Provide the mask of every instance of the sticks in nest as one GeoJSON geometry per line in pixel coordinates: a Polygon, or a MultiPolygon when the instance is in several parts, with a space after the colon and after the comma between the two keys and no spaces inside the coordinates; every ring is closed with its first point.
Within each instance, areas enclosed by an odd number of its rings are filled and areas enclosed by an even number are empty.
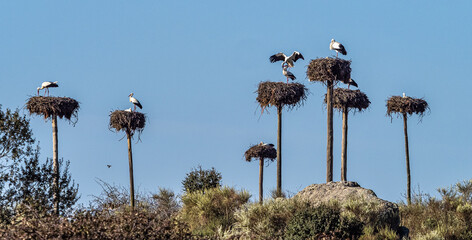
{"type": "Polygon", "coordinates": [[[277,152],[275,148],[268,145],[262,145],[259,144],[251,146],[245,153],[244,156],[247,162],[251,162],[253,158],[258,160],[261,158],[266,159],[270,159],[268,160],[273,161],[275,160],[277,156],[277,152]]]}
{"type": "Polygon", "coordinates": [[[129,132],[131,136],[134,135],[135,131],[142,132],[145,126],[145,116],[143,113],[137,112],[132,112],[120,110],[115,110],[117,111],[113,111],[110,115],[110,120],[109,127],[116,130],[117,132],[123,130],[126,132],[129,132]]]}
{"type": "Polygon", "coordinates": [[[71,120],[71,117],[77,119],[77,117],[79,106],[79,102],[71,98],[65,97],[53,97],[35,96],[30,98],[29,98],[26,104],[26,107],[30,113],[30,114],[34,114],[41,115],[46,119],[53,116],[57,116],[60,118],[66,118],[67,120],[71,120]]]}
{"type": "Polygon", "coordinates": [[[307,71],[307,76],[311,82],[317,81],[326,83],[328,81],[340,81],[347,82],[351,77],[351,69],[350,67],[351,61],[335,58],[325,57],[327,58],[320,58],[312,60],[308,66],[307,71]]]}
{"type": "Polygon", "coordinates": [[[266,81],[259,84],[257,91],[258,95],[256,99],[259,103],[262,108],[272,105],[278,107],[276,108],[287,106],[290,108],[301,105],[306,98],[306,94],[307,90],[303,84],[297,83],[292,83],[274,82],[266,81]]]}
{"type": "Polygon", "coordinates": [[[393,113],[394,114],[401,114],[405,113],[411,115],[415,113],[416,114],[420,114],[418,115],[423,116],[424,112],[428,110],[429,110],[429,108],[428,104],[424,99],[420,98],[416,98],[396,96],[391,96],[387,101],[387,115],[391,117],[393,113]]]}
{"type": "MultiPolygon", "coordinates": [[[[369,107],[370,103],[371,103],[366,94],[358,90],[354,90],[342,88],[336,88],[333,92],[333,107],[339,110],[343,110],[346,106],[349,109],[354,109],[360,112],[364,110],[369,107]]],[[[327,98],[326,100],[326,93],[324,101],[326,104],[327,98]]]]}

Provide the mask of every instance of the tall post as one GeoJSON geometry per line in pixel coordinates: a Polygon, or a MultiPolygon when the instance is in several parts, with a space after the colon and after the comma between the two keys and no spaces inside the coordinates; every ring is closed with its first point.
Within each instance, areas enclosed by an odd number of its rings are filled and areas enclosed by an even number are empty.
{"type": "Polygon", "coordinates": [[[407,124],[407,114],[405,113],[403,113],[404,128],[405,144],[406,161],[407,175],[407,197],[408,205],[412,204],[411,203],[411,179],[410,170],[409,151],[408,137],[407,124]]]}
{"type": "Polygon", "coordinates": [[[341,177],[341,181],[347,181],[347,147],[348,127],[348,109],[345,105],[343,108],[343,116],[342,135],[342,152],[341,177]]]}
{"type": "Polygon", "coordinates": [[[259,178],[259,203],[262,204],[263,202],[263,174],[264,162],[264,158],[262,157],[260,157],[260,161],[259,178]]]}
{"type": "Polygon", "coordinates": [[[282,107],[278,105],[277,109],[278,117],[278,127],[277,146],[277,194],[278,196],[282,196],[282,169],[281,171],[282,165],[282,158],[281,153],[282,149],[281,145],[282,137],[282,107]]]}
{"type": "Polygon", "coordinates": [[[132,152],[131,134],[129,130],[126,131],[127,135],[128,150],[129,160],[129,168],[130,186],[130,204],[133,209],[134,209],[135,205],[134,186],[133,165],[132,152]]]}
{"type": "Polygon", "coordinates": [[[327,170],[326,175],[327,173],[326,180],[328,182],[332,182],[333,180],[333,108],[332,104],[333,100],[333,80],[328,80],[327,83],[327,170]]]}
{"type": "Polygon", "coordinates": [[[53,140],[53,165],[54,177],[53,188],[54,192],[53,196],[54,202],[54,211],[56,215],[59,215],[59,202],[60,198],[59,196],[60,192],[59,185],[59,172],[58,151],[58,135],[57,120],[57,116],[53,114],[52,118],[53,140]]]}

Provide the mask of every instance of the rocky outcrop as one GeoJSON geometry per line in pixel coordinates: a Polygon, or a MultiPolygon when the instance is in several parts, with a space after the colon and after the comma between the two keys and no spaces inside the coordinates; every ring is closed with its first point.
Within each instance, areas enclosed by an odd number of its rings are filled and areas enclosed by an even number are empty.
{"type": "Polygon", "coordinates": [[[376,226],[386,225],[393,229],[398,229],[400,221],[398,206],[394,203],[378,198],[372,190],[363,188],[356,182],[331,182],[323,184],[316,184],[310,185],[295,195],[295,197],[311,203],[315,206],[322,204],[327,204],[335,202],[339,203],[343,211],[349,211],[361,218],[363,222],[376,226]]]}

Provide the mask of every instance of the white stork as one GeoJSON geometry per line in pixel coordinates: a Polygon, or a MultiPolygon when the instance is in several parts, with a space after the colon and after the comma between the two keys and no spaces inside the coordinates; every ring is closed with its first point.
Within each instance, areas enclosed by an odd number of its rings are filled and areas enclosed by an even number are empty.
{"type": "Polygon", "coordinates": [[[142,109],[142,105],[140,103],[137,99],[133,97],[134,93],[131,93],[129,96],[129,100],[134,106],[134,110],[136,110],[136,107],[140,107],[138,108],[142,109]]]}
{"type": "Polygon", "coordinates": [[[344,47],[341,43],[337,42],[333,39],[332,38],[330,45],[330,50],[335,50],[337,55],[335,56],[338,57],[338,56],[339,51],[342,55],[346,55],[347,53],[344,47]]]}
{"type": "Polygon", "coordinates": [[[403,98],[406,98],[407,97],[405,93],[403,93],[403,98]]]}
{"type": "Polygon", "coordinates": [[[343,83],[348,84],[348,90],[351,84],[352,85],[358,88],[358,84],[352,79],[350,78],[349,80],[345,81],[343,81],[343,83]]]}
{"type": "Polygon", "coordinates": [[[272,148],[273,146],[274,148],[274,144],[265,143],[261,141],[259,145],[260,146],[268,146],[272,148]]]}
{"type": "Polygon", "coordinates": [[[296,51],[294,51],[291,56],[287,56],[283,53],[282,52],[272,55],[269,59],[271,63],[273,63],[279,61],[283,61],[282,66],[282,68],[285,64],[289,66],[287,67],[293,67],[295,62],[299,59],[303,59],[304,61],[304,58],[302,54],[296,51]]]}
{"type": "Polygon", "coordinates": [[[58,87],[57,81],[53,82],[47,81],[45,82],[43,82],[40,87],[37,88],[37,93],[39,97],[39,91],[43,89],[45,89],[45,97],[47,92],[48,97],[49,95],[49,88],[54,87],[58,87]]]}
{"type": "Polygon", "coordinates": [[[292,79],[292,81],[296,79],[295,75],[286,69],[289,67],[286,65],[283,68],[283,75],[287,77],[287,84],[290,77],[291,81],[292,79]]]}

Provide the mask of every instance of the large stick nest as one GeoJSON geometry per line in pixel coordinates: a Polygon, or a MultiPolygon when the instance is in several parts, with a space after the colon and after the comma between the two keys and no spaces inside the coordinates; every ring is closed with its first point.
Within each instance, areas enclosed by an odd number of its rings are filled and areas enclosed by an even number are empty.
{"type": "Polygon", "coordinates": [[[351,66],[350,68],[351,61],[335,58],[325,57],[327,58],[320,58],[312,60],[308,66],[307,71],[307,76],[311,82],[317,81],[325,83],[328,81],[342,81],[347,82],[351,77],[351,66]]]}
{"type": "Polygon", "coordinates": [[[266,107],[270,105],[283,108],[284,106],[288,106],[291,108],[301,105],[306,98],[306,94],[307,90],[303,84],[299,83],[294,83],[274,82],[266,81],[259,84],[257,92],[258,95],[256,99],[259,103],[261,107],[266,107]]]}
{"type": "MultiPolygon", "coordinates": [[[[368,98],[367,95],[359,90],[354,90],[342,88],[336,88],[333,92],[333,107],[341,111],[346,107],[348,109],[352,109],[356,110],[360,112],[364,110],[369,107],[370,103],[371,103],[368,98]]],[[[327,103],[327,94],[325,94],[324,102],[327,103]]]]}
{"type": "Polygon", "coordinates": [[[247,162],[251,162],[253,158],[258,160],[261,158],[266,159],[270,159],[268,160],[273,161],[275,160],[277,156],[277,152],[275,148],[271,146],[267,145],[263,146],[263,145],[258,144],[252,146],[245,152],[244,156],[247,162]]]}
{"type": "Polygon", "coordinates": [[[428,104],[424,99],[420,98],[416,98],[396,96],[391,96],[387,101],[387,114],[388,116],[392,116],[392,114],[403,114],[405,113],[410,115],[414,114],[418,114],[423,117],[424,112],[428,110],[429,110],[429,108],[428,104]]]}
{"type": "Polygon", "coordinates": [[[113,111],[110,115],[110,121],[109,126],[111,129],[115,129],[117,132],[122,130],[128,133],[129,132],[131,136],[134,135],[135,131],[142,132],[145,126],[145,116],[143,113],[137,112],[132,112],[121,110],[115,110],[117,111],[113,111]]]}
{"type": "Polygon", "coordinates": [[[77,117],[79,106],[79,102],[71,98],[65,97],[55,97],[35,96],[29,98],[26,104],[26,107],[30,113],[30,114],[34,114],[41,115],[46,119],[53,116],[57,116],[60,118],[66,118],[67,120],[71,120],[71,118],[77,119],[77,117]]]}

